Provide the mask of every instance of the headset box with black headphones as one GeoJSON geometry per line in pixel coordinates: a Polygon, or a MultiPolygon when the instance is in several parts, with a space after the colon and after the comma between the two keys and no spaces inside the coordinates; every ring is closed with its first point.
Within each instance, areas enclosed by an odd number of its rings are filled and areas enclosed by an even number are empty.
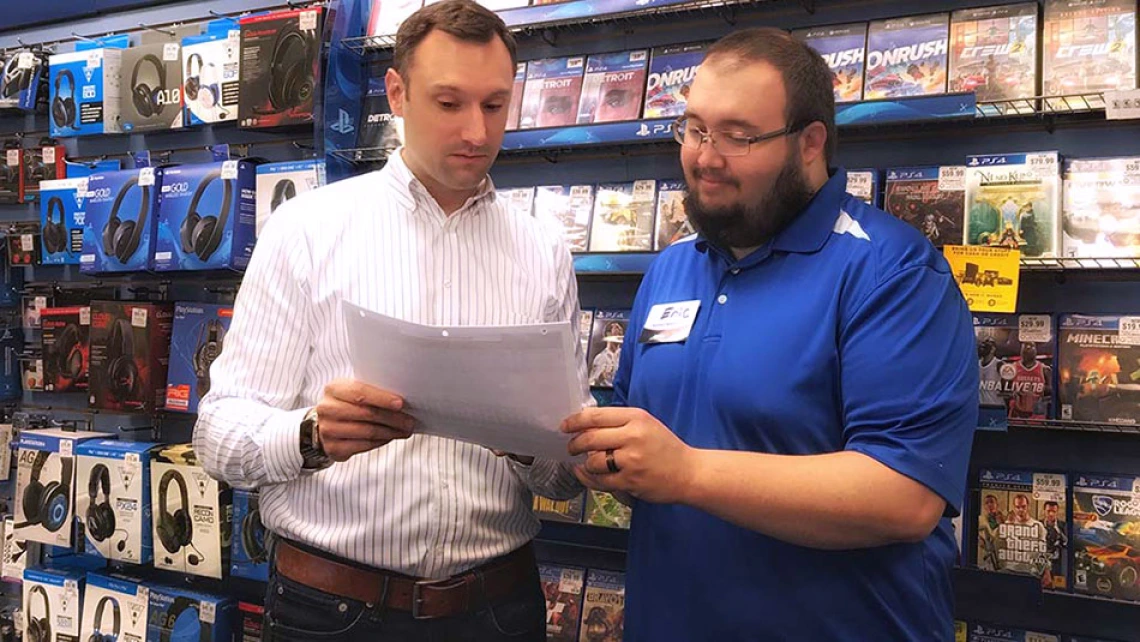
{"type": "Polygon", "coordinates": [[[150,590],[141,580],[124,575],[89,572],[86,577],[83,600],[83,613],[80,639],[90,642],[142,642],[147,639],[148,631],[149,601],[150,590]]]}
{"type": "Polygon", "coordinates": [[[18,203],[22,201],[20,192],[21,182],[21,172],[22,150],[19,140],[10,139],[3,142],[4,152],[3,163],[0,163],[0,203],[18,203]]]}
{"type": "Polygon", "coordinates": [[[179,42],[166,42],[136,46],[123,51],[120,69],[120,80],[121,86],[119,115],[123,132],[138,132],[164,130],[182,127],[182,88],[183,80],[181,46],[179,42]]]}
{"type": "Polygon", "coordinates": [[[320,7],[276,12],[243,18],[240,22],[241,38],[241,87],[239,103],[239,126],[260,128],[312,122],[314,113],[314,98],[321,85],[319,81],[320,25],[321,11],[320,7]]]}
{"type": "Polygon", "coordinates": [[[120,132],[119,116],[120,98],[120,73],[122,49],[105,47],[54,55],[50,57],[50,134],[56,137],[68,137],[120,132]]]}
{"type": "Polygon", "coordinates": [[[78,447],[76,501],[77,519],[84,537],[84,552],[110,560],[140,564],[148,562],[153,558],[152,538],[153,534],[150,483],[150,469],[153,453],[160,445],[155,443],[108,440],[88,441],[78,447]]]}
{"type": "Polygon", "coordinates": [[[156,226],[154,222],[163,172],[162,168],[143,168],[94,174],[89,177],[87,197],[87,223],[84,230],[83,249],[80,259],[80,272],[87,274],[140,271],[149,269],[153,252],[156,226]]]}
{"type": "Polygon", "coordinates": [[[9,262],[11,266],[26,266],[40,263],[41,257],[41,228],[39,222],[27,221],[18,221],[9,224],[7,232],[8,240],[9,262]]]}
{"type": "Polygon", "coordinates": [[[32,148],[24,148],[22,155],[21,178],[20,194],[22,202],[33,202],[42,189],[42,182],[65,178],[67,166],[65,160],[66,148],[61,145],[49,145],[32,148]]]}
{"type": "Polygon", "coordinates": [[[155,546],[154,567],[220,579],[230,566],[232,530],[232,490],[228,485],[213,478],[197,463],[196,456],[190,444],[178,444],[160,450],[151,466],[151,484],[155,546]]]}
{"type": "Polygon", "coordinates": [[[234,534],[231,571],[231,575],[268,582],[268,558],[265,538],[266,530],[261,520],[259,492],[235,488],[233,495],[234,508],[233,512],[234,534]]]}
{"type": "Polygon", "coordinates": [[[73,642],[79,639],[82,612],[82,598],[85,582],[85,574],[81,572],[50,569],[26,569],[23,578],[23,600],[24,642],[73,642]]]}
{"type": "Polygon", "coordinates": [[[255,196],[255,167],[247,161],[229,160],[216,163],[176,166],[164,169],[158,209],[158,226],[153,265],[155,271],[180,271],[222,269],[243,270],[248,264],[254,248],[256,215],[255,196]]]}
{"type": "Polygon", "coordinates": [[[172,304],[110,301],[93,301],[91,305],[90,356],[90,407],[103,410],[152,412],[163,407],[169,362],[173,309],[172,304]]]}
{"type": "Polygon", "coordinates": [[[4,518],[3,554],[2,567],[0,567],[0,576],[3,580],[18,582],[22,581],[24,571],[28,566],[29,558],[33,560],[39,559],[40,545],[34,542],[29,542],[18,535],[14,526],[15,520],[11,515],[4,518]]]}
{"type": "Polygon", "coordinates": [[[13,53],[3,64],[3,75],[0,79],[0,108],[12,109],[16,108],[28,111],[35,110],[36,96],[44,66],[44,61],[36,52],[29,50],[22,50],[13,53]]]}
{"type": "Polygon", "coordinates": [[[231,642],[238,624],[237,601],[231,597],[156,585],[150,587],[148,642],[231,642]]]}
{"type": "Polygon", "coordinates": [[[280,205],[302,193],[311,191],[326,183],[324,161],[310,160],[259,164],[257,168],[256,233],[260,234],[265,222],[280,205]]]}
{"type": "Polygon", "coordinates": [[[19,451],[17,476],[15,526],[19,538],[68,548],[72,543],[75,472],[75,451],[79,443],[98,437],[97,434],[72,432],[55,429],[42,430],[26,430],[21,432],[18,444],[19,451]]]}
{"type": "Polygon", "coordinates": [[[240,88],[240,30],[236,22],[232,20],[230,29],[218,29],[184,39],[182,51],[183,81],[183,121],[186,126],[237,120],[238,115],[240,88]]]}
{"type": "Polygon", "coordinates": [[[89,306],[47,308],[40,310],[42,351],[44,363],[44,392],[67,392],[88,390],[90,344],[89,339],[91,316],[89,306]]]}
{"type": "Polygon", "coordinates": [[[88,184],[88,177],[42,181],[40,196],[42,263],[46,265],[71,264],[78,265],[82,251],[83,229],[86,222],[86,208],[88,184]]]}
{"type": "Polygon", "coordinates": [[[169,372],[167,381],[165,409],[196,414],[200,400],[210,390],[210,368],[223,349],[225,335],[229,328],[233,314],[233,306],[187,302],[175,304],[169,372]]]}

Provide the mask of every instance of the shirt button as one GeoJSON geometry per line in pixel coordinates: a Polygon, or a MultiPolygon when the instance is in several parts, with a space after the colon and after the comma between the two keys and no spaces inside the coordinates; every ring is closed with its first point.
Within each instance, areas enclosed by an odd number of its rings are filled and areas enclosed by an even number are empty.
{"type": "Polygon", "coordinates": [[[737,275],[741,272],[740,268],[735,268],[731,269],[731,274],[733,275],[737,275]]]}
{"type": "Polygon", "coordinates": [[[717,302],[720,304],[724,304],[727,302],[728,298],[726,294],[722,294],[717,298],[717,302]]]}

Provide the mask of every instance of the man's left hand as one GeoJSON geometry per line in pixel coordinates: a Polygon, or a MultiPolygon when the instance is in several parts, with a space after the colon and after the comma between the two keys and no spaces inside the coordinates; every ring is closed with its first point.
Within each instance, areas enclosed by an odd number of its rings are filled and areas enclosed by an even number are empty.
{"type": "Polygon", "coordinates": [[[626,492],[641,500],[657,503],[682,503],[694,476],[697,451],[680,440],[670,429],[644,410],[633,408],[609,407],[586,409],[565,419],[560,427],[563,431],[574,435],[567,446],[571,455],[588,454],[585,464],[576,467],[575,473],[584,486],[597,490],[626,492]],[[610,457],[617,472],[611,470],[610,457]]]}

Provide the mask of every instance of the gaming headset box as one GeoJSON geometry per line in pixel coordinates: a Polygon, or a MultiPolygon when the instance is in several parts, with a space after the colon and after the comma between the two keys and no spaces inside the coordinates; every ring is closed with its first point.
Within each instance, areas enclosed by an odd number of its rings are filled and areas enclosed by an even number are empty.
{"type": "Polygon", "coordinates": [[[153,535],[150,484],[150,469],[152,454],[160,445],[153,443],[99,439],[83,443],[77,449],[77,469],[76,510],[84,553],[106,559],[136,564],[148,563],[153,557],[153,535]]]}
{"type": "Polygon", "coordinates": [[[255,243],[255,166],[247,161],[229,160],[216,163],[177,166],[164,168],[158,206],[157,233],[153,264],[154,271],[180,271],[222,269],[243,270],[249,263],[255,243]]]}
{"type": "Polygon", "coordinates": [[[260,234],[265,222],[278,207],[299,194],[313,190],[325,184],[325,167],[323,161],[305,160],[288,162],[266,163],[257,166],[256,189],[256,233],[260,234]]]}
{"type": "Polygon", "coordinates": [[[89,306],[75,307],[47,308],[40,310],[42,351],[44,361],[43,388],[45,392],[65,392],[88,390],[89,336],[91,318],[89,306]]]}
{"type": "Polygon", "coordinates": [[[181,44],[174,42],[168,42],[136,46],[123,51],[120,69],[119,115],[121,120],[121,127],[124,132],[137,132],[163,130],[182,127],[182,88],[183,82],[181,44]]]}
{"type": "Polygon", "coordinates": [[[276,12],[243,18],[240,22],[241,38],[241,91],[239,101],[239,126],[250,128],[272,127],[311,122],[314,116],[314,98],[319,88],[320,18],[320,7],[276,12]]]}
{"type": "Polygon", "coordinates": [[[119,574],[89,572],[86,577],[83,600],[83,612],[80,639],[90,642],[114,642],[120,640],[126,642],[144,642],[147,638],[150,589],[141,579],[119,574]]]}
{"type": "Polygon", "coordinates": [[[50,180],[41,183],[41,193],[40,206],[41,211],[42,261],[43,265],[73,264],[78,265],[82,251],[83,229],[86,219],[86,210],[88,178],[50,180]]]}
{"type": "Polygon", "coordinates": [[[231,642],[240,619],[235,598],[169,587],[171,586],[151,586],[149,600],[148,635],[146,639],[150,642],[231,642]]]}
{"type": "Polygon", "coordinates": [[[189,302],[175,304],[169,371],[166,392],[166,410],[196,413],[200,399],[210,390],[210,367],[223,350],[224,338],[232,320],[233,306],[228,306],[189,302]]]}
{"type": "Polygon", "coordinates": [[[65,161],[66,148],[61,145],[49,145],[39,147],[23,149],[22,156],[20,193],[24,202],[33,202],[42,189],[42,182],[66,177],[67,165],[65,161]]]}
{"type": "Polygon", "coordinates": [[[165,390],[169,361],[169,351],[174,307],[170,304],[112,301],[92,301],[91,306],[89,407],[97,409],[123,411],[144,411],[149,413],[164,407],[165,390]]]}
{"type": "Polygon", "coordinates": [[[24,622],[23,639],[29,642],[59,642],[79,639],[82,610],[81,596],[84,590],[85,575],[82,571],[51,569],[29,568],[23,573],[23,610],[24,622]]]}
{"type": "Polygon", "coordinates": [[[120,69],[122,58],[122,49],[105,47],[59,54],[50,57],[50,135],[57,137],[69,137],[120,132],[120,69]]]}
{"type": "Polygon", "coordinates": [[[241,489],[234,490],[233,503],[234,540],[232,547],[232,556],[231,575],[239,577],[243,577],[264,582],[268,580],[268,556],[265,540],[266,530],[261,520],[259,492],[241,489]]]}
{"type": "Polygon", "coordinates": [[[75,449],[80,442],[99,437],[95,434],[85,434],[54,429],[21,431],[18,445],[19,450],[17,476],[15,529],[17,538],[59,546],[72,546],[75,465],[75,449]]]}
{"type": "Polygon", "coordinates": [[[153,251],[156,226],[154,222],[163,170],[159,168],[143,168],[92,174],[88,179],[86,220],[80,264],[80,272],[85,274],[142,271],[149,269],[153,251]]]}
{"type": "Polygon", "coordinates": [[[228,485],[213,478],[199,465],[191,444],[176,444],[160,450],[151,466],[151,485],[155,547],[153,567],[220,579],[230,566],[232,530],[232,490],[228,485]]]}
{"type": "Polygon", "coordinates": [[[240,90],[240,30],[236,21],[230,21],[232,29],[216,30],[183,39],[182,48],[183,88],[183,124],[194,125],[237,120],[240,90]]]}

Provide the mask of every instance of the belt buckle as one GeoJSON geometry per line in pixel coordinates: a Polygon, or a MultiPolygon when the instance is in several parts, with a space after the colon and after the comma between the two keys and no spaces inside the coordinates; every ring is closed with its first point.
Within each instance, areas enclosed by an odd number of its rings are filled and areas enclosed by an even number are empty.
{"type": "Polygon", "coordinates": [[[412,591],[411,610],[412,618],[416,620],[424,620],[435,619],[442,616],[426,616],[421,613],[421,608],[423,601],[422,593],[424,588],[435,589],[450,589],[461,585],[466,582],[465,578],[461,577],[438,580],[420,580],[413,583],[412,591]]]}

